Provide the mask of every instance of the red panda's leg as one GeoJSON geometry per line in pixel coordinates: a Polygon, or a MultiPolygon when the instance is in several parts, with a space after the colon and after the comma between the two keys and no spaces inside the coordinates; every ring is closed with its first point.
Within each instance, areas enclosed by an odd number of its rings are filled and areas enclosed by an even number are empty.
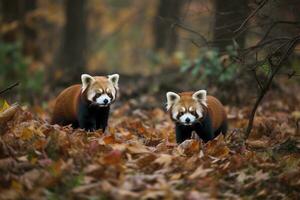
{"type": "Polygon", "coordinates": [[[108,107],[104,107],[106,108],[101,108],[97,109],[95,115],[96,125],[96,129],[102,129],[103,133],[104,133],[107,126],[109,116],[109,112],[110,108],[108,107]]]}
{"type": "Polygon", "coordinates": [[[206,116],[202,121],[196,124],[195,125],[195,130],[198,135],[204,142],[208,142],[208,141],[213,139],[215,137],[214,132],[212,126],[212,122],[209,116],[206,116]]]}
{"type": "Polygon", "coordinates": [[[77,116],[79,127],[86,130],[87,131],[92,131],[96,130],[96,121],[92,115],[89,109],[89,105],[85,102],[80,99],[80,101],[78,103],[78,107],[77,116]]]}
{"type": "Polygon", "coordinates": [[[186,140],[191,138],[192,129],[188,126],[185,126],[176,124],[176,142],[179,144],[186,140]]]}
{"type": "Polygon", "coordinates": [[[86,130],[87,131],[92,131],[96,130],[96,122],[94,118],[88,116],[80,115],[79,116],[79,120],[78,118],[79,126],[79,127],[86,130]]]}
{"type": "Polygon", "coordinates": [[[108,116],[107,116],[103,118],[102,118],[99,119],[99,117],[96,121],[96,129],[99,130],[97,129],[102,129],[103,133],[104,133],[107,126],[108,116]]]}
{"type": "Polygon", "coordinates": [[[90,120],[80,120],[79,122],[80,128],[85,129],[87,131],[92,131],[96,130],[96,124],[94,120],[88,119],[90,120]]]}

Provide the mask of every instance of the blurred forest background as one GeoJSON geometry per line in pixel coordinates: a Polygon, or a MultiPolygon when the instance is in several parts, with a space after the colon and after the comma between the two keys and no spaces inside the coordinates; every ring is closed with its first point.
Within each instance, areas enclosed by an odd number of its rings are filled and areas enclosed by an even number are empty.
{"type": "MultiPolygon", "coordinates": [[[[269,88],[268,81],[273,81],[273,72],[278,73],[280,82],[284,82],[292,77],[294,82],[299,82],[299,50],[297,44],[299,37],[300,2],[296,0],[278,1],[224,0],[154,0],[150,1],[130,0],[88,0],[1,0],[0,53],[0,85],[2,90],[17,82],[21,84],[10,93],[6,93],[5,99],[15,99],[32,104],[39,105],[46,100],[52,99],[61,89],[73,83],[79,82],[81,73],[100,74],[121,73],[121,98],[125,99],[144,94],[157,94],[160,107],[166,91],[195,90],[201,88],[209,88],[209,93],[215,94],[226,103],[242,104],[251,102],[255,97],[269,88]],[[284,52],[293,40],[297,40],[288,55],[284,56],[284,52]],[[279,60],[283,59],[277,72],[274,60],[279,60]]],[[[277,87],[284,85],[279,83],[277,87]]]]}

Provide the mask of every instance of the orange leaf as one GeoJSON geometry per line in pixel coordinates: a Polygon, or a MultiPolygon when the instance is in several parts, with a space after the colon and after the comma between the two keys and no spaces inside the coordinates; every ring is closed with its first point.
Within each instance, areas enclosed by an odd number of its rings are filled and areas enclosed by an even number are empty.
{"type": "Polygon", "coordinates": [[[183,153],[184,154],[191,155],[195,153],[199,153],[200,149],[200,141],[198,140],[185,140],[185,141],[181,143],[178,147],[179,152],[183,153]]]}
{"type": "Polygon", "coordinates": [[[107,165],[114,165],[119,164],[122,160],[122,152],[118,150],[113,150],[107,154],[102,158],[102,162],[107,165]]]}

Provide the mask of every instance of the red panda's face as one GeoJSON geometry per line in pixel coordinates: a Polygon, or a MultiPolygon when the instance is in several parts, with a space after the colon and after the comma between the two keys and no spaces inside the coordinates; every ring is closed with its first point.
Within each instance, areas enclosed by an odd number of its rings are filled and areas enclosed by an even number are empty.
{"type": "Polygon", "coordinates": [[[167,110],[170,111],[171,117],[175,122],[185,125],[191,125],[193,124],[203,117],[204,107],[206,107],[207,106],[206,101],[206,91],[204,90],[200,90],[194,93],[192,92],[186,92],[177,94],[173,92],[168,92],[166,96],[167,96],[167,110]]]}
{"type": "Polygon", "coordinates": [[[117,74],[109,75],[108,77],[102,76],[95,76],[93,77],[87,74],[83,74],[81,77],[82,81],[82,93],[86,91],[86,98],[91,102],[101,107],[105,107],[108,106],[115,101],[118,89],[118,85],[119,75],[117,74]]]}

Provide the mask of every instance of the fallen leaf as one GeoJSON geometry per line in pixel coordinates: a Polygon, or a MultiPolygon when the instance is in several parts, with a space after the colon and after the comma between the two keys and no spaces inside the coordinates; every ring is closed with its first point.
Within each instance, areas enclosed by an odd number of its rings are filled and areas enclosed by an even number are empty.
{"type": "Polygon", "coordinates": [[[158,158],[156,158],[156,160],[154,162],[164,166],[165,167],[171,166],[170,165],[172,162],[172,156],[167,154],[160,154],[158,158]]]}
{"type": "Polygon", "coordinates": [[[122,159],[122,152],[118,150],[112,150],[112,151],[108,153],[101,158],[102,163],[106,164],[107,165],[116,165],[121,163],[122,159]]]}
{"type": "Polygon", "coordinates": [[[178,147],[179,152],[183,153],[181,154],[192,155],[196,153],[199,153],[200,149],[200,142],[197,140],[185,140],[185,141],[181,143],[178,147]]]}
{"type": "Polygon", "coordinates": [[[209,168],[204,169],[202,165],[198,167],[189,177],[189,179],[202,178],[208,175],[209,172],[213,171],[213,169],[209,169],[209,168]]]}

